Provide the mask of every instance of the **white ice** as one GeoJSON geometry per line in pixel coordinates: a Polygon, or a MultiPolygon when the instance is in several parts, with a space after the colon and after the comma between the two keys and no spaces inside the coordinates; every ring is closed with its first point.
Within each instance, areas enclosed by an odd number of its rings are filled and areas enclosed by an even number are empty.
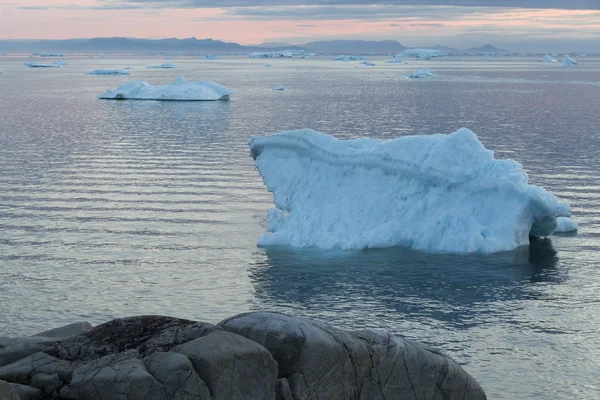
{"type": "Polygon", "coordinates": [[[565,55],[565,57],[563,61],[561,62],[560,67],[564,67],[562,68],[569,67],[573,67],[578,65],[578,63],[569,56],[567,55],[565,55]]]}
{"type": "Polygon", "coordinates": [[[178,66],[171,63],[165,63],[163,64],[151,66],[147,66],[146,68],[160,69],[168,69],[179,68],[178,66]]]}
{"type": "Polygon", "coordinates": [[[153,86],[144,81],[135,81],[127,83],[113,90],[108,90],[106,93],[96,96],[102,99],[112,99],[123,100],[127,99],[140,100],[168,100],[191,101],[229,100],[230,96],[234,91],[216,83],[207,81],[189,82],[180,76],[169,85],[161,85],[153,86]]]}
{"type": "Polygon", "coordinates": [[[398,54],[394,58],[406,58],[410,57],[422,59],[429,59],[437,57],[442,57],[443,53],[439,50],[423,49],[408,49],[398,54]]]}
{"type": "Polygon", "coordinates": [[[557,61],[556,59],[552,58],[549,54],[545,54],[543,59],[542,62],[547,63],[556,63],[557,61]]]}
{"type": "Polygon", "coordinates": [[[281,91],[285,90],[284,86],[280,85],[272,89],[274,90],[281,91]]]}
{"type": "Polygon", "coordinates": [[[528,243],[530,235],[547,236],[557,228],[557,217],[570,217],[570,206],[542,188],[528,183],[528,177],[519,163],[512,160],[495,160],[492,151],[486,150],[472,131],[463,128],[454,133],[401,137],[389,140],[363,138],[345,141],[308,129],[252,138],[249,143],[256,167],[269,191],[273,193],[275,208],[269,210],[267,218],[267,233],[259,239],[259,246],[284,246],[355,249],[403,246],[427,251],[463,253],[478,252],[488,253],[509,250],[528,243]]]}
{"type": "Polygon", "coordinates": [[[411,73],[406,77],[409,78],[431,78],[436,76],[435,74],[431,73],[430,68],[424,68],[415,71],[411,73]]]}
{"type": "Polygon", "coordinates": [[[557,227],[554,231],[555,233],[574,232],[578,230],[578,223],[570,218],[564,217],[558,217],[557,220],[557,227]]]}
{"type": "Polygon", "coordinates": [[[26,62],[23,64],[31,68],[57,68],[61,66],[53,63],[51,64],[42,63],[38,63],[34,61],[30,62],[26,62]]]}
{"type": "Polygon", "coordinates": [[[121,69],[98,69],[90,71],[86,74],[91,75],[130,75],[129,71],[124,69],[120,70],[121,69]]]}

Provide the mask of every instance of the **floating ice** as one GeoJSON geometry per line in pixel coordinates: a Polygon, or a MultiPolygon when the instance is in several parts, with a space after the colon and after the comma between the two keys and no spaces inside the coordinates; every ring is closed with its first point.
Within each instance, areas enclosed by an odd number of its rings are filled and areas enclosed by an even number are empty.
{"type": "Polygon", "coordinates": [[[153,66],[148,66],[145,68],[162,69],[168,69],[179,68],[178,66],[171,63],[166,63],[162,64],[153,66]]]}
{"type": "Polygon", "coordinates": [[[229,100],[230,96],[234,91],[219,84],[207,81],[189,82],[180,76],[169,85],[161,85],[153,86],[144,81],[135,81],[127,83],[113,90],[108,90],[106,93],[96,96],[102,99],[110,99],[123,100],[127,99],[138,100],[168,100],[191,101],[229,100]]]}
{"type": "Polygon", "coordinates": [[[436,75],[432,73],[431,74],[430,68],[425,68],[414,71],[407,76],[407,78],[428,78],[435,77],[436,75]]]}
{"type": "Polygon", "coordinates": [[[393,58],[395,59],[387,60],[386,59],[385,63],[391,63],[402,64],[403,62],[404,61],[400,58],[393,58]]]}
{"type": "Polygon", "coordinates": [[[272,89],[274,90],[281,91],[285,90],[284,86],[280,85],[272,89]]]}
{"type": "Polygon", "coordinates": [[[68,65],[68,62],[64,61],[53,61],[52,64],[60,66],[64,66],[68,65]]]}
{"type": "Polygon", "coordinates": [[[439,50],[423,49],[408,49],[398,54],[394,58],[405,58],[410,57],[422,59],[429,59],[437,57],[442,57],[443,53],[439,50]]]}
{"type": "Polygon", "coordinates": [[[38,63],[34,61],[30,62],[26,62],[23,64],[31,68],[56,68],[60,67],[60,65],[52,63],[50,64],[42,63],[38,63]]]}
{"type": "Polygon", "coordinates": [[[98,69],[90,71],[86,74],[91,75],[130,75],[130,72],[124,69],[120,70],[121,69],[98,69]]]}
{"type": "Polygon", "coordinates": [[[0,75],[4,74],[3,73],[2,69],[0,69],[0,75]]]}
{"type": "Polygon", "coordinates": [[[577,222],[567,217],[558,217],[557,220],[557,227],[554,231],[554,233],[574,232],[578,230],[578,226],[577,222]]]}
{"type": "Polygon", "coordinates": [[[552,58],[549,54],[545,54],[543,59],[542,62],[547,63],[556,63],[557,61],[556,59],[552,58]]]}
{"type": "Polygon", "coordinates": [[[289,51],[277,51],[275,52],[263,52],[265,53],[257,52],[249,53],[248,56],[250,58],[291,58],[293,57],[293,53],[289,51]]]}
{"type": "Polygon", "coordinates": [[[366,60],[366,58],[362,56],[354,56],[340,55],[333,58],[332,59],[332,60],[341,61],[357,61],[366,60]]]}
{"type": "Polygon", "coordinates": [[[275,208],[268,211],[267,230],[273,233],[263,235],[257,243],[261,246],[288,245],[298,247],[309,247],[354,249],[401,246],[423,250],[461,253],[476,252],[488,253],[509,250],[528,243],[530,235],[547,236],[557,228],[557,217],[570,217],[570,206],[542,188],[528,183],[528,177],[518,162],[511,160],[495,160],[492,151],[486,150],[472,131],[463,128],[449,135],[408,136],[389,140],[369,139],[365,138],[342,141],[309,129],[253,138],[249,142],[251,154],[268,190],[274,193],[275,208]]]}
{"type": "Polygon", "coordinates": [[[206,54],[205,57],[205,59],[211,60],[215,60],[220,58],[215,55],[211,54],[206,54]]]}
{"type": "Polygon", "coordinates": [[[565,57],[563,61],[561,62],[560,66],[564,68],[565,67],[574,67],[578,65],[578,63],[569,56],[567,55],[565,55],[565,57]]]}
{"type": "Polygon", "coordinates": [[[369,66],[376,66],[376,64],[372,62],[366,61],[361,62],[362,65],[369,66]]]}

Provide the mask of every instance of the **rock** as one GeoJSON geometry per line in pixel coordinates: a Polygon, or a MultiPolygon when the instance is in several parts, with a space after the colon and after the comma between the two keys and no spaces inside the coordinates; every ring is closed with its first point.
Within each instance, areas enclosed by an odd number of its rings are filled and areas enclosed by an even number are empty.
{"type": "Polygon", "coordinates": [[[256,399],[275,400],[278,370],[277,364],[269,352],[263,347],[254,342],[243,337],[229,332],[221,331],[216,331],[177,347],[173,351],[186,355],[191,361],[197,373],[208,386],[214,399],[256,399]]]}
{"type": "Polygon", "coordinates": [[[40,390],[29,386],[12,383],[7,382],[0,380],[0,400],[36,400],[41,399],[42,394],[40,390]]]}
{"type": "Polygon", "coordinates": [[[3,355],[7,361],[21,354],[27,355],[0,367],[0,400],[74,399],[81,400],[234,400],[238,399],[293,400],[323,399],[358,400],[408,399],[439,400],[485,400],[485,394],[477,382],[449,357],[433,349],[390,334],[367,331],[344,331],[316,322],[275,313],[259,312],[238,315],[216,325],[162,316],[146,316],[118,319],[93,328],[86,324],[75,324],[41,333],[33,337],[4,340],[3,355]],[[53,345],[33,354],[28,353],[49,343],[53,345]]]}
{"type": "Polygon", "coordinates": [[[239,315],[223,321],[218,325],[229,331],[244,336],[266,347],[277,361],[279,368],[279,376],[287,378],[293,398],[297,400],[323,398],[334,399],[454,399],[477,400],[486,398],[484,392],[474,379],[449,357],[439,352],[399,337],[367,331],[361,332],[346,332],[316,322],[275,313],[259,312],[239,315]]]}

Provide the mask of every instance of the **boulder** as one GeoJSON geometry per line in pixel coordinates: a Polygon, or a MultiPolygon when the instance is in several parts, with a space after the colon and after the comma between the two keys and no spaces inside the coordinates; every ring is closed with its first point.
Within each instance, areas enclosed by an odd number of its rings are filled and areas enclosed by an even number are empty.
{"type": "Polygon", "coordinates": [[[365,399],[454,399],[477,400],[486,398],[485,393],[473,378],[449,357],[438,351],[389,334],[368,331],[354,332],[342,331],[321,323],[276,313],[259,312],[238,315],[219,323],[221,327],[258,343],[268,349],[278,363],[280,379],[286,377],[292,397],[297,400],[323,398],[334,400],[365,399]]]}
{"type": "Polygon", "coordinates": [[[42,394],[40,390],[36,388],[24,385],[17,384],[4,381],[0,380],[0,400],[36,400],[41,399],[42,394]]]}

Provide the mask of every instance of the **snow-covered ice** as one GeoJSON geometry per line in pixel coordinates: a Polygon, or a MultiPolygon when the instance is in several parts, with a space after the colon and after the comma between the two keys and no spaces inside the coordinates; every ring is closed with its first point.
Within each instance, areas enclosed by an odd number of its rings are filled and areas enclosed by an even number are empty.
{"type": "Polygon", "coordinates": [[[102,99],[110,99],[123,100],[127,99],[138,100],[168,100],[191,101],[229,100],[234,91],[216,83],[207,81],[201,81],[195,82],[187,81],[181,76],[168,85],[161,85],[153,86],[144,81],[135,81],[127,83],[113,90],[108,90],[106,93],[96,96],[102,99]]]}
{"type": "Polygon", "coordinates": [[[560,66],[564,68],[565,67],[573,67],[578,65],[578,63],[569,56],[567,55],[565,55],[565,57],[563,61],[561,62],[560,66]]]}
{"type": "Polygon", "coordinates": [[[86,74],[90,75],[130,75],[130,71],[123,69],[98,69],[90,71],[86,74]]]}
{"type": "Polygon", "coordinates": [[[548,236],[558,227],[557,217],[570,217],[570,206],[543,188],[528,184],[528,176],[517,161],[495,159],[492,151],[486,150],[472,131],[463,128],[451,134],[408,136],[387,140],[363,138],[341,141],[333,137],[308,129],[252,138],[249,144],[255,164],[268,190],[273,193],[275,206],[267,214],[267,232],[259,240],[258,245],[355,249],[403,246],[428,251],[464,253],[475,252],[488,253],[509,250],[529,243],[529,235],[548,236]]]}
{"type": "Polygon", "coordinates": [[[578,223],[570,218],[561,217],[557,217],[557,227],[554,231],[555,233],[574,232],[578,230],[578,223]]]}
{"type": "Polygon", "coordinates": [[[146,68],[160,69],[168,69],[179,68],[178,66],[171,63],[165,63],[163,64],[151,66],[147,66],[146,68]]]}
{"type": "Polygon", "coordinates": [[[284,86],[282,85],[280,85],[272,89],[274,90],[281,91],[285,90],[284,86]]]}
{"type": "Polygon", "coordinates": [[[443,53],[439,50],[425,49],[408,49],[398,54],[394,58],[406,58],[410,57],[422,59],[429,59],[437,57],[442,57],[443,53]]]}
{"type": "Polygon", "coordinates": [[[435,77],[436,75],[432,73],[431,74],[430,68],[425,68],[414,71],[407,76],[407,78],[428,78],[435,77]]]}
{"type": "Polygon", "coordinates": [[[23,64],[31,68],[56,68],[60,67],[60,65],[52,63],[48,64],[49,63],[38,63],[34,61],[30,62],[26,62],[23,64]]]}
{"type": "Polygon", "coordinates": [[[547,63],[556,63],[557,61],[556,59],[552,58],[549,54],[545,54],[543,59],[542,62],[547,63]]]}

